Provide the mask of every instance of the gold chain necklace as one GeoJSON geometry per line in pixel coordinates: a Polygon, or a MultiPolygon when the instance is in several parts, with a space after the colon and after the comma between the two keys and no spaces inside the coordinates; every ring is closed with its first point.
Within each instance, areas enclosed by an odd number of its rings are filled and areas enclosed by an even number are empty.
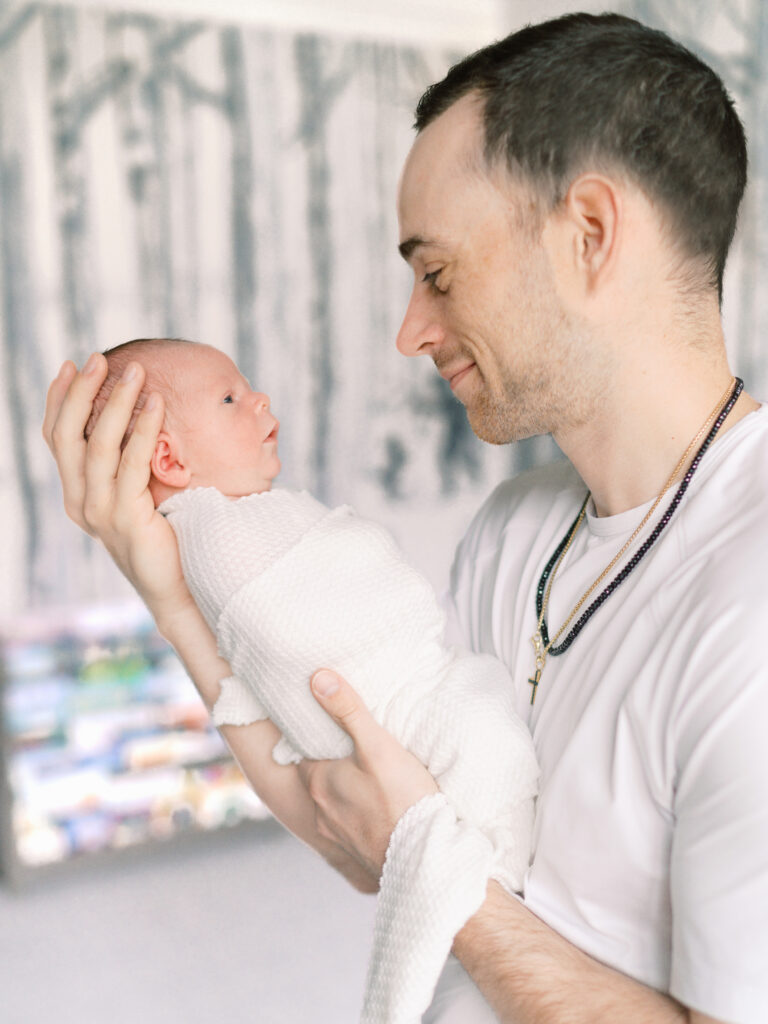
{"type": "MultiPolygon", "coordinates": [[[[577,518],[570,529],[561,552],[549,576],[535,633],[531,638],[535,653],[535,674],[527,681],[532,685],[531,702],[533,706],[537,689],[548,653],[566,630],[589,597],[612,570],[627,551],[649,521],[679,474],[693,451],[719,413],[727,412],[722,408],[734,385],[733,379],[686,449],[663,488],[640,523],[619,551],[578,601],[555,635],[545,642],[543,628],[554,579],[576,534],[586,515],[587,506],[590,496],[589,491],[577,518]]],[[[733,401],[740,391],[738,384],[733,401]]],[[[730,412],[731,402],[725,407],[730,412]]]]}

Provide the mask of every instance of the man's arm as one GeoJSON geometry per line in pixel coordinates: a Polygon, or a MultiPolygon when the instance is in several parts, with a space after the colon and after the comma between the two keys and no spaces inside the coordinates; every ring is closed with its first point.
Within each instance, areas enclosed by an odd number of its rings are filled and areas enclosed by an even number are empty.
{"type": "Polygon", "coordinates": [[[482,908],[455,937],[453,951],[481,990],[501,1021],[517,1024],[593,1024],[624,1021],[636,1024],[719,1024],[711,1018],[687,1009],[676,1001],[598,962],[574,946],[539,919],[519,901],[508,894],[496,882],[491,882],[482,908]]]}
{"type": "MultiPolygon", "coordinates": [[[[503,1023],[514,1024],[694,1024],[721,1024],[711,1018],[687,1009],[678,1002],[591,958],[550,928],[495,882],[490,882],[484,904],[456,936],[453,949],[503,1023]]],[[[298,767],[317,806],[319,828],[373,873],[381,873],[392,828],[402,812],[430,791],[427,771],[376,722],[347,682],[334,676],[337,686],[325,695],[313,686],[318,702],[348,732],[355,745],[354,757],[340,761],[304,762],[298,767]]]]}

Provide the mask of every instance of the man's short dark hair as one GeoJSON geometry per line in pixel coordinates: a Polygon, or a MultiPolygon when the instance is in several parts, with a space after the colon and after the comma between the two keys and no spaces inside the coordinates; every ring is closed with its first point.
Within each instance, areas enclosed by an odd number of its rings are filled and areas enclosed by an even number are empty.
{"type": "Polygon", "coordinates": [[[531,184],[548,212],[563,199],[572,180],[584,170],[621,170],[665,211],[668,226],[683,255],[694,262],[693,280],[700,286],[717,288],[720,297],[725,260],[735,231],[738,209],[746,182],[747,158],[744,130],[721,79],[707,64],[665,34],[618,14],[591,15],[581,13],[529,26],[471,55],[452,67],[444,79],[428,88],[417,105],[415,128],[420,131],[463,96],[476,91],[484,101],[485,160],[490,166],[504,160],[510,173],[531,184]]]}

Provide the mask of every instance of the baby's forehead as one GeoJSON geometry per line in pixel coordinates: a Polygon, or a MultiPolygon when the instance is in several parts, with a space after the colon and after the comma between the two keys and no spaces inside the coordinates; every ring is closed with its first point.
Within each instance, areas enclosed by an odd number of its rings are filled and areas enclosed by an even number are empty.
{"type": "Polygon", "coordinates": [[[201,345],[185,345],[171,347],[154,353],[156,367],[159,372],[165,374],[172,380],[183,379],[188,382],[198,383],[202,385],[212,381],[214,375],[212,371],[214,361],[209,350],[201,345]]]}
{"type": "Polygon", "coordinates": [[[210,378],[213,373],[226,376],[240,373],[232,360],[226,353],[207,345],[196,344],[192,346],[184,346],[178,350],[181,357],[180,363],[188,373],[195,375],[202,379],[210,378]]]}
{"type": "Polygon", "coordinates": [[[194,381],[203,384],[210,375],[207,371],[206,362],[201,353],[181,350],[177,353],[162,353],[160,358],[164,360],[163,369],[167,372],[173,374],[173,378],[177,380],[194,381]]]}
{"type": "Polygon", "coordinates": [[[193,402],[203,395],[219,389],[233,386],[242,375],[230,358],[218,350],[196,345],[180,349],[175,352],[164,352],[159,354],[162,361],[158,366],[158,370],[165,378],[178,403],[186,403],[193,402]]]}

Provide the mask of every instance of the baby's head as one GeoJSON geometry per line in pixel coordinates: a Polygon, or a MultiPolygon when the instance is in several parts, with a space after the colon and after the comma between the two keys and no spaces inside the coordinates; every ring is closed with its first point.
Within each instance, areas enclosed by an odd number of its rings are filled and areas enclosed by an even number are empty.
{"type": "Polygon", "coordinates": [[[146,370],[146,379],[123,440],[124,448],[133,430],[139,412],[152,392],[160,393],[165,403],[164,421],[151,463],[150,489],[156,506],[174,493],[198,486],[213,486],[232,498],[269,490],[280,469],[277,447],[278,422],[270,412],[268,396],[254,391],[228,356],[209,346],[179,339],[141,339],[125,343],[104,353],[110,370],[97,396],[85,432],[88,438],[114,387],[130,362],[137,362],[146,370]]]}

